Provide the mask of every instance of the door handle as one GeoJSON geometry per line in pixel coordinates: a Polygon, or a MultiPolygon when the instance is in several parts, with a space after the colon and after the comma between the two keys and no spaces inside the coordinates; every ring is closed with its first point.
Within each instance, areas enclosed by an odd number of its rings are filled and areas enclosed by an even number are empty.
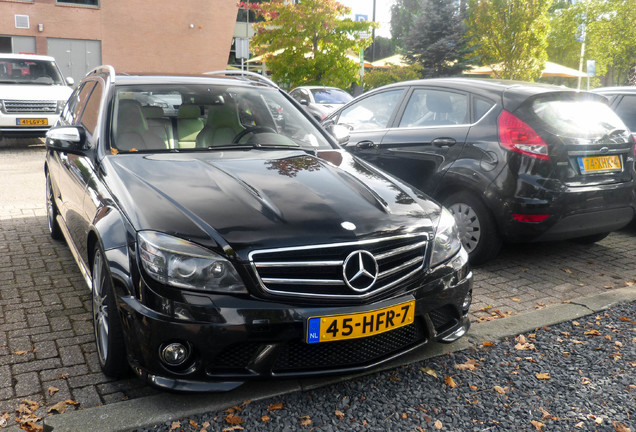
{"type": "Polygon", "coordinates": [[[364,140],[357,143],[356,144],[356,149],[358,149],[362,150],[363,149],[368,149],[375,148],[378,146],[372,141],[368,140],[364,140]]]}
{"type": "Polygon", "coordinates": [[[431,142],[434,146],[439,147],[448,147],[452,146],[456,144],[456,140],[453,138],[448,137],[445,137],[441,138],[437,138],[433,140],[431,142]]]}

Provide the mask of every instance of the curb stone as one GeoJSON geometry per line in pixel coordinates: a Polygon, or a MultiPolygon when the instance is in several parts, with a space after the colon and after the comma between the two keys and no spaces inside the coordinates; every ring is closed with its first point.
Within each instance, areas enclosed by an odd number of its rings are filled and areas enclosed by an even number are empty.
{"type": "MultiPolygon", "coordinates": [[[[76,432],[84,430],[88,424],[93,432],[124,432],[174,420],[207,411],[219,411],[247,400],[259,400],[293,392],[313,389],[353,378],[352,374],[342,377],[331,377],[326,379],[286,380],[248,383],[229,393],[186,395],[165,393],[49,417],[44,418],[44,432],[76,432]]],[[[476,348],[485,341],[491,341],[582,317],[608,308],[619,303],[636,301],[636,285],[581,298],[573,301],[474,325],[466,336],[453,344],[431,344],[426,348],[402,357],[370,372],[356,375],[365,375],[457,351],[476,348]]],[[[18,426],[2,429],[7,432],[21,432],[18,426]]]]}

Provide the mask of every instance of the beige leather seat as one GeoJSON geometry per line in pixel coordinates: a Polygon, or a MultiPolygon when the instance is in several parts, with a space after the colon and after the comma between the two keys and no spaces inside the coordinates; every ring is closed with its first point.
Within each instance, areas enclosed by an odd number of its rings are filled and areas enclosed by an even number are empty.
{"type": "Polygon", "coordinates": [[[225,102],[223,98],[219,98],[218,102],[209,107],[207,121],[204,127],[198,135],[196,139],[196,146],[205,148],[213,146],[230,145],[234,137],[244,129],[240,123],[235,105],[229,101],[225,102]]]}
{"type": "Polygon", "coordinates": [[[152,132],[164,141],[167,148],[174,148],[174,140],[172,124],[170,119],[164,116],[164,112],[161,107],[153,106],[142,106],[142,112],[147,122],[148,130],[152,132]]]}
{"type": "Polygon", "coordinates": [[[166,144],[153,132],[149,130],[148,125],[142,111],[141,105],[138,101],[130,99],[120,99],[118,104],[116,129],[115,148],[121,151],[163,149],[167,148],[166,144]]]}
{"type": "Polygon", "coordinates": [[[196,137],[203,128],[205,124],[201,117],[201,110],[198,105],[184,104],[179,107],[177,117],[178,148],[194,148],[196,145],[196,137]]]}

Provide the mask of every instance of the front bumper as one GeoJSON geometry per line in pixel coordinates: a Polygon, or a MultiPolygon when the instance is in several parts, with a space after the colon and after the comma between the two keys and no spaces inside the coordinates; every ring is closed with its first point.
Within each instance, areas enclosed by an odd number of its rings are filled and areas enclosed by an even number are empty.
{"type": "Polygon", "coordinates": [[[467,266],[467,256],[463,250],[456,257],[427,274],[417,288],[377,301],[355,305],[331,306],[297,304],[216,295],[187,297],[188,302],[171,305],[173,313],[169,315],[149,308],[131,296],[120,297],[120,312],[123,322],[129,361],[134,371],[154,386],[177,391],[227,391],[253,379],[292,378],[350,373],[369,369],[416,349],[432,341],[450,342],[462,336],[469,329],[468,306],[462,304],[472,291],[472,275],[467,266]],[[307,344],[307,321],[309,317],[349,314],[372,311],[404,302],[415,299],[415,319],[413,324],[368,337],[323,343],[307,344]],[[189,359],[179,367],[171,367],[161,360],[160,351],[168,344],[175,342],[188,346],[189,359]]]}
{"type": "Polygon", "coordinates": [[[0,136],[17,137],[43,137],[50,128],[57,122],[60,114],[38,113],[10,114],[0,113],[0,136]],[[22,123],[33,123],[31,124],[20,124],[22,123]]]}

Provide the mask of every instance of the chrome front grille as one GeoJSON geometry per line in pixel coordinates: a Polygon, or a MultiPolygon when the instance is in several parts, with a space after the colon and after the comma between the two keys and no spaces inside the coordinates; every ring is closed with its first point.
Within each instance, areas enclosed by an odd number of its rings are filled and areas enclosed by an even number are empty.
{"type": "Polygon", "coordinates": [[[249,256],[251,265],[262,288],[270,294],[308,298],[363,299],[398,286],[405,285],[423,269],[426,250],[429,240],[426,234],[402,235],[363,241],[252,251],[249,256]],[[369,273],[375,273],[375,279],[368,277],[361,286],[355,286],[353,273],[366,266],[369,273]],[[354,271],[345,272],[345,264],[349,260],[354,271]],[[365,260],[364,266],[358,254],[363,255],[365,260]],[[372,264],[373,260],[378,264],[374,269],[372,264]]]}
{"type": "Polygon", "coordinates": [[[56,113],[57,109],[57,101],[37,100],[3,100],[3,111],[8,114],[49,113],[56,113]]]}

